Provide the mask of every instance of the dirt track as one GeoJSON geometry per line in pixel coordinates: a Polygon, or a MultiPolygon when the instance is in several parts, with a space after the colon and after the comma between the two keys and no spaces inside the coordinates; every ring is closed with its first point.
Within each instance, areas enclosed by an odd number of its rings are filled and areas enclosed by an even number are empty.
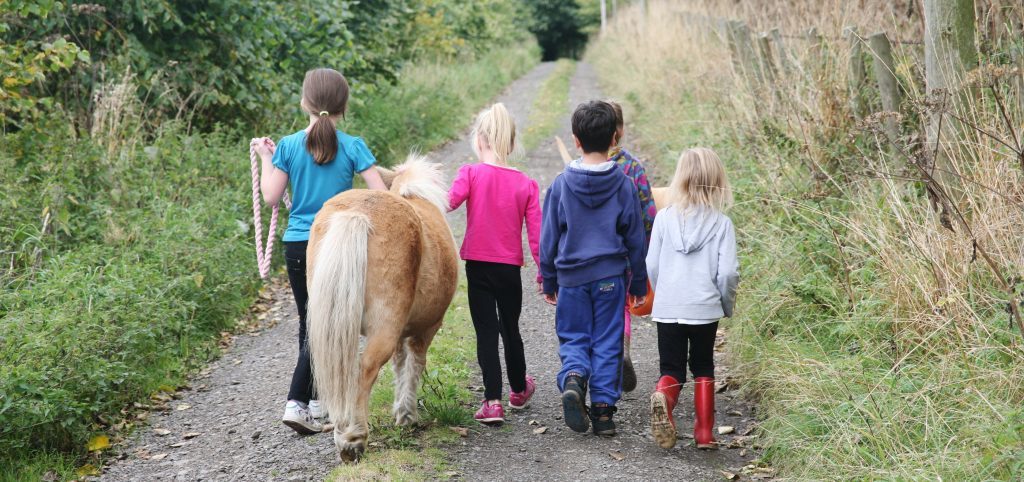
{"type": "MultiPolygon", "coordinates": [[[[279,422],[296,354],[297,317],[287,284],[275,284],[270,291],[271,300],[261,331],[237,336],[233,346],[174,400],[169,401],[167,411],[152,414],[149,427],[140,429],[118,459],[106,468],[102,480],[320,480],[338,463],[331,436],[300,437],[279,422]]],[[[640,382],[638,392],[626,394],[617,417],[620,435],[607,439],[573,433],[561,423],[555,376],[559,366],[552,308],[533,293],[534,266],[530,260],[524,272],[524,307],[521,324],[527,351],[528,370],[538,380],[538,391],[529,410],[510,413],[509,422],[501,429],[473,427],[468,437],[449,451],[457,476],[468,480],[508,480],[540,477],[545,480],[609,479],[680,480],[708,480],[722,478],[716,469],[738,468],[755,455],[740,456],[740,449],[704,453],[694,450],[685,438],[671,452],[657,448],[648,432],[646,409],[648,391],[657,377],[657,352],[654,328],[646,321],[635,321],[634,361],[640,382]],[[548,428],[542,435],[533,433],[540,426],[548,428]]],[[[553,70],[553,63],[544,63],[510,85],[498,100],[506,103],[522,130],[538,87],[553,70]]],[[[569,141],[568,116],[572,107],[585,100],[601,97],[595,74],[587,64],[580,64],[572,80],[560,136],[569,141]]],[[[552,142],[545,142],[527,157],[523,167],[545,189],[563,166],[552,142]]],[[[433,152],[430,158],[445,165],[450,177],[460,164],[474,160],[467,139],[459,139],[433,152]]],[[[734,425],[741,434],[750,419],[749,409],[726,393],[718,396],[719,425],[734,425]],[[735,410],[743,416],[726,415],[735,410]]],[[[682,434],[693,428],[689,384],[677,413],[682,434]]],[[[449,216],[457,239],[464,233],[464,209],[449,216]]],[[[719,368],[719,379],[725,379],[725,369],[719,368]]],[[[469,382],[475,386],[481,383],[477,376],[469,382]]]]}

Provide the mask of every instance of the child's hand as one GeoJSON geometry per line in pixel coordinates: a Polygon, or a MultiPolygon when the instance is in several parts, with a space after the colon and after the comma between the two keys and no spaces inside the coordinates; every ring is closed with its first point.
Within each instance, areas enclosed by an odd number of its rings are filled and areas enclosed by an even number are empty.
{"type": "Polygon", "coordinates": [[[630,303],[632,307],[636,308],[641,306],[645,304],[647,299],[647,295],[637,297],[630,295],[630,303]]]}
{"type": "Polygon", "coordinates": [[[265,158],[272,157],[276,149],[276,146],[272,139],[268,137],[263,138],[259,139],[255,146],[255,151],[261,158],[265,158]]]}
{"type": "Polygon", "coordinates": [[[544,295],[544,299],[548,304],[553,305],[557,305],[557,293],[550,293],[552,294],[545,293],[544,295]]]}

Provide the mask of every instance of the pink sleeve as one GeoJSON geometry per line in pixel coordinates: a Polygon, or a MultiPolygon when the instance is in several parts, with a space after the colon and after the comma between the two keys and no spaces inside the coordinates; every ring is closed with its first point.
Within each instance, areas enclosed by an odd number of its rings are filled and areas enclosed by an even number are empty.
{"type": "Polygon", "coordinates": [[[470,170],[468,165],[460,168],[449,192],[449,211],[453,211],[459,207],[465,202],[468,197],[470,190],[469,172],[470,170]]]}
{"type": "MultiPolygon", "coordinates": [[[[530,189],[527,201],[525,216],[529,247],[536,266],[540,267],[539,256],[539,243],[541,219],[541,212],[539,204],[539,187],[536,181],[530,179],[530,189]]],[[[539,283],[541,277],[538,271],[537,279],[539,283]]]]}

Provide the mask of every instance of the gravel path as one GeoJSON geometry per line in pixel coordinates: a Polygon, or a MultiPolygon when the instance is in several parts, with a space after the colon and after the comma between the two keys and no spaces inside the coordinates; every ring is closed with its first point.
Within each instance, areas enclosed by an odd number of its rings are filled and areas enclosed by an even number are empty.
{"type": "MultiPolygon", "coordinates": [[[[231,338],[231,347],[181,391],[168,400],[155,400],[149,426],[140,428],[103,472],[102,481],[191,480],[321,480],[337,465],[337,456],[331,436],[301,437],[279,422],[297,352],[295,306],[286,282],[280,278],[270,284],[254,309],[255,330],[231,338]]],[[[550,481],[604,478],[702,480],[721,478],[716,468],[737,469],[755,454],[739,455],[746,449],[701,453],[683,443],[671,452],[658,449],[647,431],[647,391],[657,376],[656,334],[648,321],[635,322],[634,358],[641,389],[624,397],[617,419],[620,435],[607,439],[573,433],[561,423],[555,376],[559,367],[553,324],[554,310],[535,295],[530,280],[536,269],[531,262],[524,270],[524,307],[521,324],[526,344],[528,368],[539,384],[531,409],[512,415],[503,428],[472,427],[469,436],[448,453],[459,477],[469,480],[502,480],[541,477],[550,481]],[[533,433],[538,427],[548,427],[542,435],[533,433]]],[[[509,86],[497,100],[504,102],[523,128],[539,85],[553,72],[554,63],[543,63],[509,86]]],[[[530,154],[522,167],[545,189],[563,166],[553,142],[545,142],[530,154]]],[[[573,78],[560,136],[569,143],[568,117],[573,105],[600,96],[593,70],[582,62],[573,78]]],[[[444,164],[450,178],[462,163],[475,160],[467,137],[433,151],[430,158],[444,164]]],[[[720,425],[734,425],[743,434],[750,415],[748,408],[727,393],[718,396],[720,425]],[[734,409],[743,416],[725,416],[734,409]]],[[[683,404],[678,411],[682,433],[692,428],[689,391],[684,389],[683,404]]],[[[457,239],[464,233],[464,209],[448,216],[457,239]]],[[[469,383],[479,385],[478,377],[469,383]]]]}
{"type": "MultiPolygon", "coordinates": [[[[752,450],[741,448],[702,453],[693,448],[691,439],[682,438],[675,449],[664,450],[657,447],[649,431],[648,398],[658,376],[658,362],[655,326],[648,320],[634,320],[632,354],[639,381],[637,391],[625,394],[616,417],[619,434],[611,439],[573,432],[561,421],[561,405],[555,378],[559,369],[558,344],[554,329],[554,309],[533,293],[532,279],[535,269],[531,259],[524,271],[524,306],[520,324],[525,343],[528,372],[537,379],[538,389],[527,411],[506,411],[508,422],[501,428],[477,427],[453,452],[452,458],[466,480],[520,480],[539,476],[545,480],[584,480],[607,479],[646,480],[720,480],[724,477],[718,470],[730,469],[735,472],[755,456],[752,450]]],[[[571,81],[569,99],[558,135],[571,145],[570,113],[575,106],[587,100],[602,98],[594,71],[587,63],[580,63],[571,81]]],[[[553,141],[544,143],[528,155],[524,169],[545,189],[562,169],[563,164],[553,141]]],[[[718,395],[718,424],[735,426],[737,433],[745,433],[749,424],[749,409],[729,392],[718,395]],[[731,411],[742,415],[725,415],[731,411]]],[[[680,434],[692,432],[692,388],[688,383],[681,396],[682,404],[676,411],[680,434]]],[[[720,368],[717,374],[723,381],[727,372],[720,368]]],[[[727,444],[730,436],[719,436],[727,444]]]]}

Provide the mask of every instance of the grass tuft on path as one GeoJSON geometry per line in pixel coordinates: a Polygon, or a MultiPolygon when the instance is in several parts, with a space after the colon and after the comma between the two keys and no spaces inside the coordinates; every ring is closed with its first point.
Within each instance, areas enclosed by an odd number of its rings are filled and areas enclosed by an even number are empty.
{"type": "MultiPolygon", "coordinates": [[[[565,112],[568,101],[570,82],[576,68],[576,62],[569,59],[560,59],[547,79],[541,85],[530,110],[525,130],[521,135],[521,142],[524,152],[529,152],[550,138],[559,128],[558,124],[565,112]]],[[[571,145],[571,139],[564,142],[571,145]]]]}

